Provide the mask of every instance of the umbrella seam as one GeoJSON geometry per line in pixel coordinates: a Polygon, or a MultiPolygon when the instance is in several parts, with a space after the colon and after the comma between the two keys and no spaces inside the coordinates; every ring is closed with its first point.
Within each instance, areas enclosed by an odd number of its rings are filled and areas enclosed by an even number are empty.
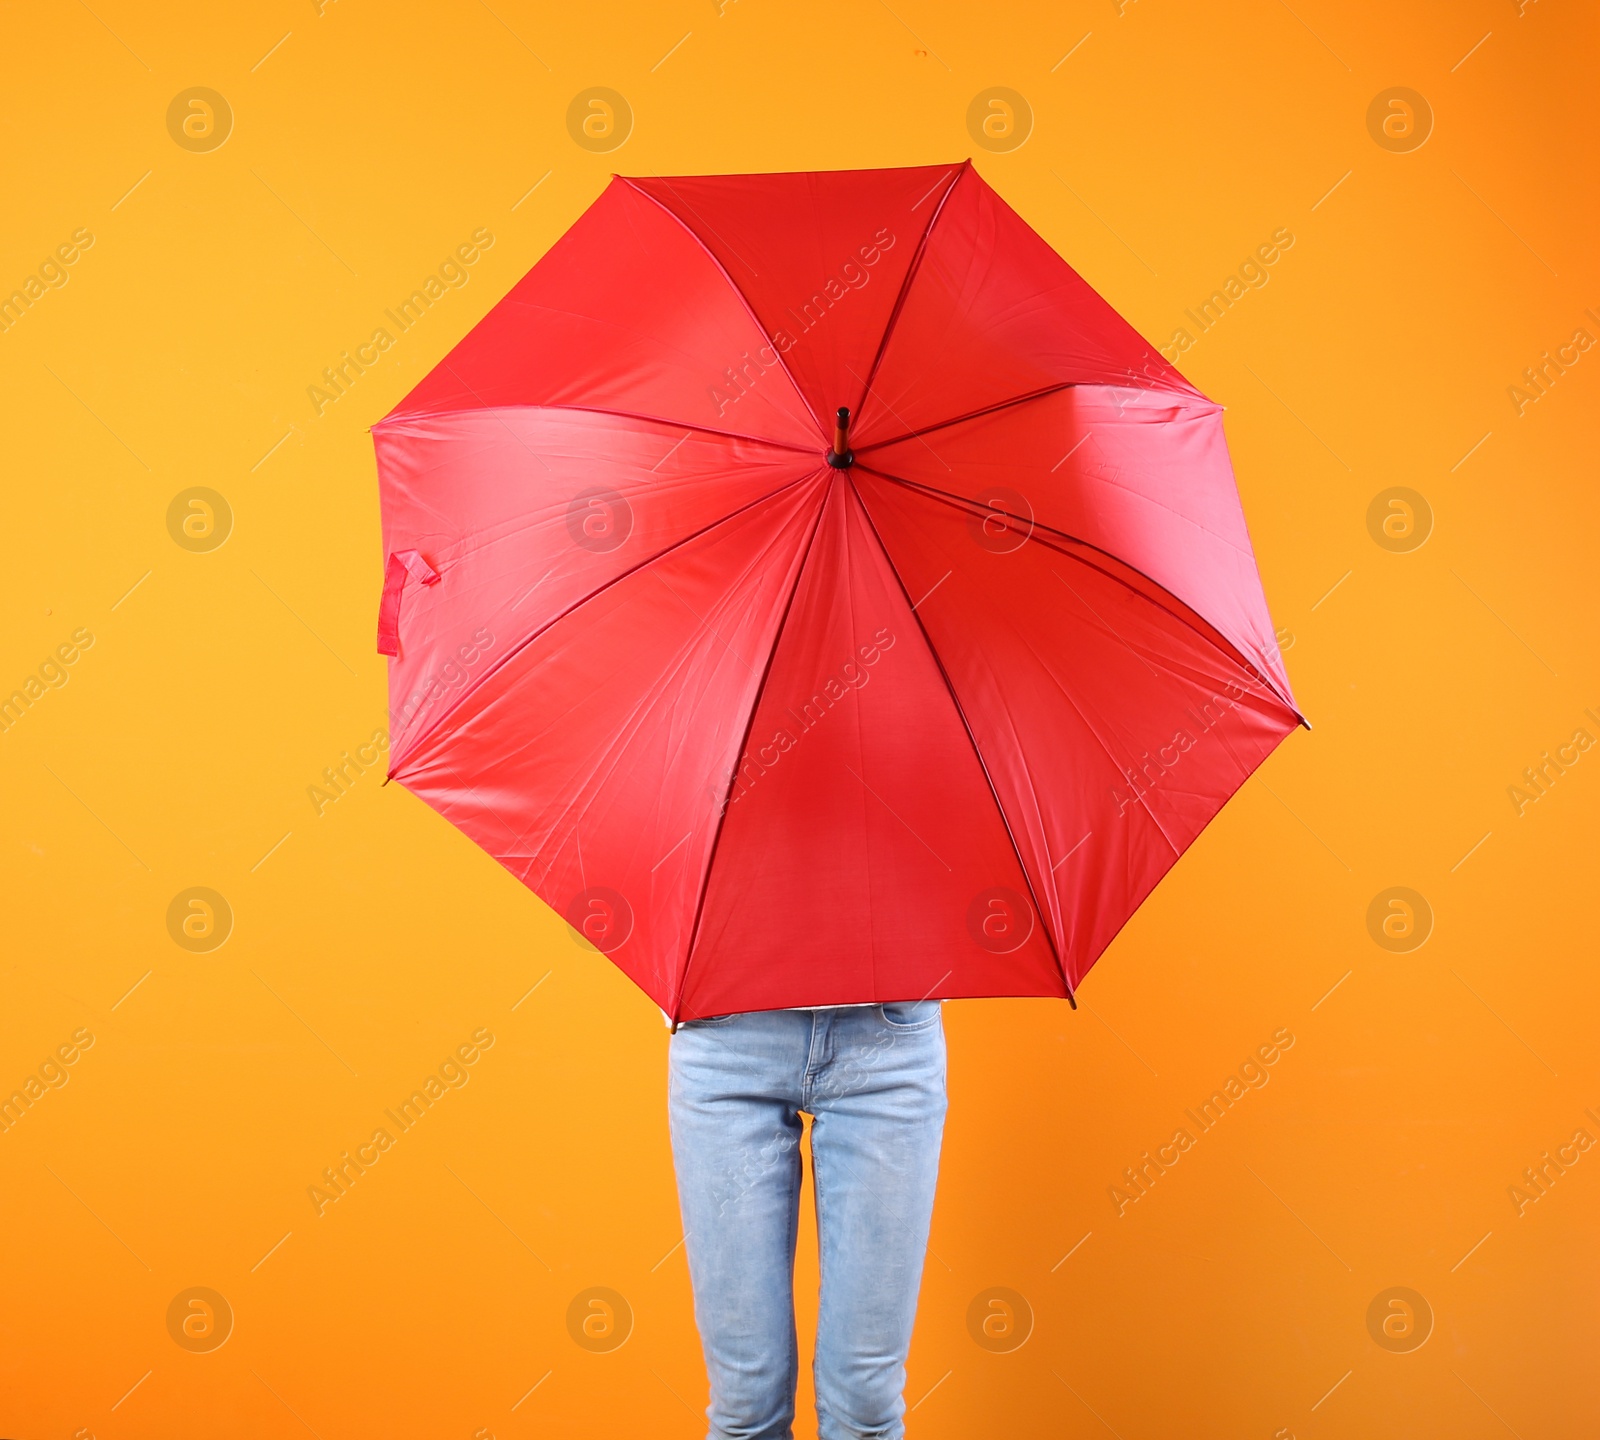
{"type": "MultiPolygon", "coordinates": [[[[580,825],[573,823],[546,861],[537,882],[527,878],[547,846],[561,834],[568,815],[575,806],[586,813],[622,761],[629,744],[649,718],[649,714],[673,688],[673,682],[689,666],[703,633],[707,632],[744,665],[743,658],[706,617],[699,617],[702,624],[683,641],[664,668],[634,703],[609,739],[589,756],[585,772],[570,789],[574,798],[565,809],[546,807],[545,812],[519,831],[486,800],[478,788],[468,785],[512,836],[511,846],[519,847],[540,826],[519,876],[535,892],[548,881],[571,841],[579,858],[581,884],[589,884],[582,867],[580,825]]],[[[736,591],[753,572],[764,564],[776,543],[774,539],[745,562],[745,567],[730,590],[736,591]]],[[[501,756],[503,763],[542,742],[543,735],[532,735],[501,756]]],[[[487,708],[456,733],[457,740],[470,732],[473,724],[483,719],[487,708]]],[[[450,761],[440,758],[433,763],[459,777],[450,761]]],[[[511,870],[507,856],[494,856],[511,870]]],[[[487,702],[490,707],[504,699],[504,694],[487,702]]],[[[666,978],[674,985],[677,977],[669,973],[666,978]]],[[[559,913],[565,914],[554,902],[547,901],[559,913]]],[[[412,789],[403,776],[400,783],[412,789]]],[[[460,822],[447,815],[458,827],[460,822]]],[[[508,853],[524,858],[514,850],[508,853]]]]}
{"type": "MultiPolygon", "coordinates": [[[[1122,324],[1132,336],[1145,345],[1144,359],[1152,360],[1149,343],[1137,329],[1068,263],[1064,257],[1030,225],[1024,217],[993,187],[987,187],[997,203],[1027,231],[1042,243],[1046,251],[1060,261],[1070,274],[1122,324]]],[[[1163,366],[1197,397],[1204,399],[1203,393],[1187,379],[1165,355],[1160,355],[1163,366]]]]}
{"type": "Polygon", "coordinates": [[[655,416],[609,407],[547,402],[515,402],[502,405],[491,405],[411,412],[386,416],[371,427],[372,431],[398,427],[409,421],[477,414],[498,410],[514,411],[544,409],[615,416],[667,427],[678,427],[716,436],[769,446],[808,455],[814,452],[806,447],[765,437],[739,432],[726,431],[685,421],[655,416]]]}
{"type": "Polygon", "coordinates": [[[1031,875],[968,717],[942,659],[912,602],[910,594],[858,488],[852,483],[851,488],[888,567],[908,606],[943,682],[982,772],[1033,904],[1039,915],[1052,958],[1055,962],[1069,1001],[1076,1008],[1074,989],[1048,918],[1049,914],[1041,903],[1031,875]]]}
{"type": "Polygon", "coordinates": [[[826,428],[788,366],[781,349],[771,342],[772,337],[766,331],[744,291],[734,279],[726,267],[695,230],[677,213],[629,177],[618,177],[634,191],[647,199],[675,221],[715,265],[743,307],[757,331],[769,344],[778,361],[779,367],[785,375],[801,404],[822,433],[826,434],[826,428]]]}
{"type": "MultiPolygon", "coordinates": [[[[870,442],[855,452],[860,456],[876,449],[914,439],[920,439],[927,433],[991,415],[1036,399],[1041,399],[1068,389],[1085,389],[1104,388],[1093,382],[1063,382],[974,412],[884,441],[870,442]]],[[[1202,534],[1221,542],[1254,564],[1254,556],[1250,548],[1214,531],[1208,530],[1196,520],[1153,496],[1108,476],[1098,476],[1103,483],[1114,486],[1143,503],[1159,508],[1202,534]]],[[[1221,406],[1215,406],[1208,410],[1197,410],[1183,417],[1183,422],[1201,421],[1223,414],[1221,406]]],[[[1181,423],[1175,420],[1162,423],[1181,423]]]]}
{"type": "MultiPolygon", "coordinates": [[[[866,873],[868,902],[867,915],[871,994],[879,997],[876,936],[872,923],[874,913],[871,865],[872,845],[866,844],[863,848],[866,873]]],[[[853,643],[856,637],[854,596],[849,561],[849,526],[843,525],[843,532],[846,568],[844,579],[844,596],[849,615],[848,629],[853,643]]],[[[867,787],[864,778],[866,770],[865,747],[861,721],[861,701],[858,695],[853,707],[857,748],[857,758],[863,773],[863,790],[867,787]]],[[[861,831],[864,838],[867,832],[866,816],[868,812],[865,792],[860,797],[861,831]]]]}
{"type": "MultiPolygon", "coordinates": [[[[1107,389],[1114,388],[1101,381],[1074,380],[1057,382],[1023,394],[1011,397],[943,421],[935,422],[883,440],[870,441],[855,448],[858,454],[915,439],[938,430],[951,427],[1070,389],[1107,389]]],[[[1194,419],[1222,411],[1224,407],[1208,401],[1207,408],[1188,406],[1182,408],[1194,411],[1194,419]]],[[[1152,386],[1135,387],[1143,393],[1158,393],[1185,397],[1188,392],[1168,390],[1152,386]]]]}
{"type": "MultiPolygon", "coordinates": [[[[1005,727],[1011,737],[1013,747],[1027,782],[1027,799],[1031,802],[1032,818],[1042,844],[1044,861],[1050,861],[1050,849],[1046,830],[1044,808],[1040,801],[1038,789],[1034,782],[1033,771],[1026,748],[1017,732],[1011,704],[1005,704],[1005,727]]],[[[1052,914],[1062,927],[1063,935],[1068,934],[1053,867],[1048,871],[1052,914]]],[[[996,680],[996,692],[1004,694],[996,680]]],[[[994,670],[991,664],[988,670],[993,677],[994,670]]]]}
{"type": "MultiPolygon", "coordinates": [[[[393,487],[404,489],[407,503],[438,518],[439,528],[433,531],[412,530],[411,541],[418,548],[428,548],[439,570],[460,564],[555,518],[558,512],[524,511],[463,535],[451,526],[450,517],[422,491],[422,481],[433,481],[446,467],[461,464],[461,457],[455,455],[390,482],[393,487]]],[[[658,496],[678,488],[686,492],[707,481],[727,477],[726,465],[702,474],[678,476],[658,472],[658,481],[645,492],[658,496]]],[[[809,462],[803,474],[790,477],[803,479],[816,472],[815,457],[808,452],[795,451],[796,459],[783,461],[763,456],[760,465],[779,470],[809,462]]],[[[487,445],[466,457],[493,453],[494,447],[487,445]]],[[[481,412],[452,412],[463,417],[481,412]]],[[[568,453],[560,458],[580,458],[568,453]]],[[[555,450],[546,450],[554,458],[555,450]]]]}
{"type": "Polygon", "coordinates": [[[528,646],[562,620],[624,580],[756,506],[770,501],[792,488],[816,477],[816,472],[812,471],[720,517],[680,540],[656,552],[587,593],[526,636],[458,697],[453,705],[436,719],[432,725],[408,746],[404,758],[394,758],[387,779],[397,778],[402,765],[409,762],[452,716],[495,675],[528,646]]]}
{"type": "MultiPolygon", "coordinates": [[[[773,639],[740,741],[733,753],[733,761],[704,870],[682,972],[673,997],[672,1022],[676,1025],[679,1021],[689,973],[695,955],[716,858],[724,831],[733,788],[739,772],[739,758],[747,745],[794,602],[808,566],[833,487],[831,482],[823,497],[803,552],[783,613],[775,630],[773,639]]],[[[837,472],[830,472],[833,480],[837,480],[837,472]]]]}
{"type": "MultiPolygon", "coordinates": [[[[1150,668],[1152,659],[1168,674],[1194,684],[1212,684],[1215,678],[1199,668],[1160,654],[1153,649],[1140,651],[1118,631],[1062,576],[1052,570],[1056,576],[1093,615],[1104,632],[1108,633],[1150,668]]],[[[1224,660],[1237,667],[1236,659],[1226,651],[1217,650],[1224,660]]],[[[1281,705],[1276,694],[1269,694],[1268,698],[1281,705]]],[[[1091,567],[1103,574],[1097,567],[1091,567]]]]}
{"type": "Polygon", "coordinates": [[[949,419],[929,424],[883,440],[871,441],[857,447],[860,453],[922,437],[937,430],[947,428],[1068,389],[1090,382],[1062,381],[1016,396],[1011,397],[949,419]]]}
{"type": "Polygon", "coordinates": [[[1230,640],[1211,622],[1154,578],[1094,543],[1033,519],[1026,520],[998,507],[980,508],[964,497],[863,465],[858,465],[864,472],[950,505],[969,514],[1002,515],[1027,529],[1024,538],[1033,538],[1038,531],[1048,532],[1040,541],[1055,551],[1105,575],[1174,617],[1252,676],[1304,724],[1304,717],[1292,700],[1285,697],[1274,683],[1230,640]],[[1138,576],[1170,601],[1169,605],[1131,584],[1122,577],[1083,556],[1050,541],[1051,534],[1093,551],[1138,576]],[[1188,616],[1198,618],[1216,637],[1206,634],[1188,616]]]}
{"type": "Polygon", "coordinates": [[[857,414],[864,408],[892,335],[926,251],[929,240],[946,204],[964,176],[973,168],[970,158],[954,169],[954,176],[934,209],[920,238],[883,331],[878,348],[863,384],[863,389],[857,408],[857,414]]]}

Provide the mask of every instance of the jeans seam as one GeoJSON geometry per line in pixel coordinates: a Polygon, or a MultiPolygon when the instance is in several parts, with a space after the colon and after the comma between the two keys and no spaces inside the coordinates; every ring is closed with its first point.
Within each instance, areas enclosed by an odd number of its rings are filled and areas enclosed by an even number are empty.
{"type": "Polygon", "coordinates": [[[818,1013],[813,1009],[810,1013],[810,1034],[801,1089],[801,1108],[809,1110],[816,1076],[816,1053],[819,1034],[818,1013]]]}
{"type": "MultiPolygon", "coordinates": [[[[797,1141],[793,1199],[788,1210],[788,1250],[791,1294],[790,1315],[790,1342],[786,1364],[786,1394],[792,1399],[796,1394],[798,1382],[798,1337],[793,1304],[793,1258],[797,1248],[800,1193],[803,1182],[803,1168],[800,1148],[797,1141]]],[[[819,1234],[819,1269],[820,1265],[820,1238],[819,1234]]]]}
{"type": "Polygon", "coordinates": [[[819,1421],[824,1413],[826,1401],[817,1382],[820,1378],[818,1372],[823,1348],[820,1342],[820,1322],[828,1273],[829,1229],[824,1219],[825,1207],[821,1172],[817,1161],[816,1120],[814,1115],[811,1137],[811,1150],[814,1197],[818,1231],[819,1325],[819,1342],[815,1347],[813,1369],[815,1400],[819,1421]]]}

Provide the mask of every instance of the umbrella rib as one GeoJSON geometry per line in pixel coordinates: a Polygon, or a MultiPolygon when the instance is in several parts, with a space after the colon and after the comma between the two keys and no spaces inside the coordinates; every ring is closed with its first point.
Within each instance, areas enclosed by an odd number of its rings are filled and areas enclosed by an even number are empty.
{"type": "Polygon", "coordinates": [[[980,507],[966,498],[859,463],[856,468],[970,515],[1001,516],[1017,525],[1024,538],[1037,538],[1054,551],[1110,578],[1164,611],[1196,633],[1253,678],[1303,724],[1307,724],[1297,707],[1283,696],[1269,678],[1210,622],[1152,577],[1098,545],[1034,519],[1025,519],[997,506],[980,507]],[[1051,539],[1055,537],[1101,556],[1143,580],[1156,594],[1147,593],[1114,571],[1051,539]]]}
{"type": "Polygon", "coordinates": [[[387,779],[398,777],[402,765],[413,757],[453,715],[495,675],[531,644],[571,614],[628,578],[753,508],[774,499],[795,487],[816,480],[818,471],[813,470],[721,516],[695,531],[651,554],[583,595],[545,623],[532,631],[480,676],[475,684],[465,689],[453,704],[434,720],[433,724],[406,747],[405,757],[393,760],[387,779]]]}
{"type": "Polygon", "coordinates": [[[897,444],[907,440],[918,439],[930,433],[1045,397],[1070,388],[1075,388],[1087,382],[1068,381],[1055,383],[1018,396],[1014,396],[942,421],[932,423],[880,441],[872,441],[855,447],[855,453],[859,455],[871,450],[897,444]]]}
{"type": "Polygon", "coordinates": [[[823,434],[827,431],[788,366],[781,349],[771,340],[744,291],[733,278],[726,267],[699,235],[682,217],[656,197],[638,185],[632,178],[618,176],[621,180],[672,218],[705,254],[721,274],[743,307],[757,331],[768,343],[777,359],[779,367],[788,379],[797,397],[823,434]]]}
{"type": "Polygon", "coordinates": [[[868,371],[857,407],[858,416],[864,406],[885,353],[891,336],[904,306],[913,280],[918,272],[931,234],[946,204],[963,177],[973,167],[970,157],[955,169],[955,177],[950,183],[931,214],[903,280],[872,363],[868,371]]]}
{"type": "Polygon", "coordinates": [[[672,1023],[675,1029],[679,1021],[689,973],[694,958],[715,862],[731,802],[732,791],[739,772],[739,759],[747,745],[798,589],[808,565],[823,516],[827,509],[830,485],[819,506],[771,645],[738,746],[733,752],[734,761],[723,796],[700,887],[683,971],[673,1001],[672,1023]]]}
{"type": "MultiPolygon", "coordinates": [[[[1044,665],[1044,667],[1056,684],[1058,688],[1067,702],[1072,708],[1107,758],[1107,759],[1120,774],[1122,768],[1111,751],[1105,740],[1101,735],[1098,727],[1089,717],[1084,711],[1077,701],[1054,674],[1048,665],[1044,665]]],[[[1065,550],[1060,546],[1051,544],[1048,539],[1041,539],[1041,543],[1046,545],[1049,548],[1070,558],[1078,559],[1079,563],[1100,573],[1105,574],[1108,578],[1123,584],[1127,588],[1135,595],[1142,595],[1142,592],[1136,587],[1128,585],[1126,581],[1097,565],[1093,565],[1082,557],[1073,555],[1072,552],[1065,550]]],[[[1146,814],[1157,831],[1172,850],[1175,860],[1181,853],[1181,847],[1174,843],[1172,839],[1168,834],[1166,828],[1142,795],[1138,797],[1140,807],[1146,814]]],[[[1170,614],[1181,623],[1186,625],[1198,635],[1202,638],[1213,644],[1214,648],[1218,648],[1225,658],[1232,659],[1231,647],[1219,646],[1208,636],[1201,630],[1195,626],[1183,616],[1167,610],[1164,606],[1157,605],[1157,608],[1161,608],[1164,612],[1170,614]]],[[[1132,653],[1143,662],[1144,658],[1135,648],[1100,616],[1094,611],[1092,606],[1089,606],[1079,597],[1081,603],[1085,604],[1101,623],[1106,625],[1121,643],[1132,653]]],[[[951,508],[961,510],[965,513],[971,514],[994,513],[992,512],[986,512],[967,505],[955,504],[951,504],[951,508]]],[[[1244,773],[1239,783],[1241,786],[1253,771],[1247,770],[1237,755],[1233,755],[1235,762],[1244,773]]],[[[1252,674],[1258,674],[1250,667],[1240,657],[1239,660],[1241,667],[1246,669],[1252,674]]],[[[1169,594],[1157,582],[1149,581],[1152,586],[1164,594],[1169,594]]],[[[950,503],[949,498],[943,497],[941,492],[932,492],[933,496],[942,500],[946,503],[950,503]]],[[[914,493],[919,489],[924,488],[910,484],[910,482],[899,482],[910,488],[914,493]]],[[[1029,647],[1033,652],[1043,666],[1043,659],[1033,647],[1030,642],[1029,647]]],[[[894,477],[883,475],[879,472],[868,471],[868,473],[878,474],[882,478],[892,480],[896,479],[894,477]]],[[[1175,601],[1173,602],[1187,611],[1188,607],[1183,606],[1183,602],[1177,600],[1176,597],[1170,597],[1175,601]]],[[[1273,697],[1279,699],[1282,704],[1281,697],[1277,697],[1276,692],[1270,689],[1270,687],[1265,687],[1273,697]]],[[[1158,604],[1152,597],[1146,596],[1148,602],[1154,604],[1158,604]]],[[[1296,714],[1298,719],[1298,712],[1295,712],[1292,707],[1286,705],[1285,708],[1289,709],[1291,713],[1296,714]]],[[[1085,544],[1087,548],[1094,549],[1099,547],[1088,546],[1086,542],[1076,542],[1085,544]]],[[[936,661],[938,658],[936,650],[934,653],[936,661]]],[[[930,650],[933,648],[930,640],[929,642],[930,650]]],[[[918,616],[919,625],[922,617],[918,616]]],[[[1012,517],[1008,515],[1008,518],[1014,519],[1018,517],[1012,517]]],[[[1143,574],[1135,570],[1133,571],[1137,574],[1143,574]]],[[[1129,566],[1128,569],[1133,570],[1134,567],[1129,566]]],[[[887,549],[885,546],[885,552],[887,557],[887,549]]],[[[863,509],[866,508],[863,501],[863,509]]],[[[1142,577],[1148,580],[1150,577],[1142,577]]],[[[926,631],[924,627],[924,633],[926,637],[926,631]]],[[[1004,812],[1002,808],[1002,816],[1004,816],[1004,812]]],[[[1073,587],[1068,585],[1069,590],[1073,587]]],[[[868,467],[857,467],[865,469],[868,467]]],[[[1227,745],[1225,739],[1223,744],[1227,745]]],[[[1030,894],[1031,892],[1031,881],[1030,883],[1030,894]]],[[[1037,900],[1035,896],[1035,902],[1037,905],[1037,900]]],[[[1065,537],[1070,539],[1075,537],[1065,537]]],[[[1058,575],[1058,579],[1063,578],[1058,575]]],[[[1301,723],[1305,723],[1302,718],[1301,723]]],[[[1201,618],[1203,623],[1203,617],[1196,617],[1201,618]]],[[[882,543],[880,535],[880,544],[882,543]]],[[[973,744],[976,745],[975,739],[973,744]]],[[[1113,559],[1116,557],[1108,557],[1113,559]]],[[[892,559],[890,563],[892,567],[892,559]]],[[[1144,662],[1148,666],[1148,662],[1144,662]]]]}
{"type": "MultiPolygon", "coordinates": [[[[854,447],[858,455],[877,448],[893,445],[1035,400],[1044,398],[1067,389],[1103,387],[1103,381],[1063,381],[993,403],[948,419],[932,423],[883,440],[873,441],[854,447]]],[[[1170,395],[1180,402],[1191,398],[1188,392],[1147,385],[1134,387],[1146,392],[1170,395]]],[[[1205,409],[1190,408],[1201,414],[1220,411],[1221,407],[1207,400],[1205,409]]]]}
{"type": "Polygon", "coordinates": [[[690,422],[609,407],[578,404],[513,402],[503,405],[485,405],[468,409],[449,409],[409,412],[399,416],[389,415],[371,427],[374,432],[387,426],[404,424],[412,420],[455,417],[486,413],[495,410],[548,410],[605,415],[671,428],[677,428],[808,455],[816,453],[813,448],[740,432],[727,431],[690,422]]]}
{"type": "Polygon", "coordinates": [[[925,624],[912,603],[912,598],[864,500],[852,484],[852,492],[888,566],[917,624],[929,654],[937,668],[981,769],[1035,909],[1039,915],[1046,939],[1066,991],[1066,997],[1073,1009],[1077,1008],[1074,991],[1045,909],[1042,905],[1003,804],[964,707],[961,702],[941,656],[932,641],[925,624]]]}

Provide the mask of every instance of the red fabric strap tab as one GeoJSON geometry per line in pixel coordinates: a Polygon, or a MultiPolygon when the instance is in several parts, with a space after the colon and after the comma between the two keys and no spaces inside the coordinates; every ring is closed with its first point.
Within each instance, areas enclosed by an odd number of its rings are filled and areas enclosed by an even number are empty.
{"type": "Polygon", "coordinates": [[[378,653],[395,657],[399,652],[399,620],[402,594],[408,573],[424,585],[437,584],[441,576],[415,549],[389,553],[378,619],[377,646],[378,653]]]}

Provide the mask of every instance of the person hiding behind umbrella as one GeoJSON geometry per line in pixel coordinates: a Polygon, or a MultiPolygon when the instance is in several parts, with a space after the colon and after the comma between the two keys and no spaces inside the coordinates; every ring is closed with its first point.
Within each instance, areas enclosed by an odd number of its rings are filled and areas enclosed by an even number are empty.
{"type": "MultiPolygon", "coordinates": [[[[812,1116],[811,1148],[821,1276],[814,1374],[819,1440],[903,1435],[905,1375],[935,1192],[946,1107],[946,1055],[940,1000],[733,1013],[674,1026],[669,1069],[669,1119],[697,1320],[711,1383],[711,1440],[784,1440],[792,1434],[798,1367],[793,1278],[802,1173],[802,1113],[812,1116]]],[[[849,409],[840,408],[827,463],[837,471],[850,468],[849,409]]]]}
{"type": "Polygon", "coordinates": [[[804,1113],[810,1113],[822,1269],[816,1383],[821,1440],[902,1436],[904,1379],[947,1107],[941,998],[1071,996],[1113,936],[1221,807],[1300,720],[1259,580],[1217,406],[1170,366],[967,164],[741,176],[617,177],[575,225],[374,431],[386,558],[378,642],[391,661],[391,776],[482,845],[641,987],[672,1021],[669,1106],[691,1280],[711,1383],[711,1440],[784,1440],[791,1432],[798,1361],[792,1293],[804,1113]]]}

